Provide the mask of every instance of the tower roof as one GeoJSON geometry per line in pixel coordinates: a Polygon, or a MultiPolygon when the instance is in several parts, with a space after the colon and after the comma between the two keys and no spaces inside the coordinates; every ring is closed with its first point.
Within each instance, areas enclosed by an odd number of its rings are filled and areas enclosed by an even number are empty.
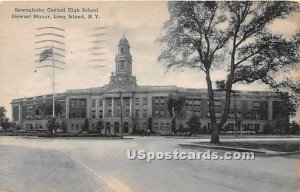
{"type": "Polygon", "coordinates": [[[129,42],[128,41],[124,36],[121,40],[120,38],[119,45],[129,45],[129,42]]]}

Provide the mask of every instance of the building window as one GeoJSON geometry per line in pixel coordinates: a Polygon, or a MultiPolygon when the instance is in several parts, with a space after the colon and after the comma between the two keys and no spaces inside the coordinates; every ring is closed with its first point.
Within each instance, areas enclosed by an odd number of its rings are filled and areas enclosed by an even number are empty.
{"type": "Polygon", "coordinates": [[[148,115],[147,110],[148,109],[143,109],[143,118],[147,118],[148,115]]]}
{"type": "Polygon", "coordinates": [[[159,111],[158,110],[154,110],[154,117],[159,117],[159,111]]]}
{"type": "Polygon", "coordinates": [[[138,106],[139,106],[139,98],[135,98],[135,105],[138,106]]]}
{"type": "Polygon", "coordinates": [[[86,100],[84,99],[72,99],[70,100],[69,113],[69,117],[72,118],[85,118],[86,116],[86,100]]]}
{"type": "Polygon", "coordinates": [[[96,118],[96,111],[94,110],[92,110],[92,118],[96,118]]]}
{"type": "Polygon", "coordinates": [[[101,107],[102,109],[103,105],[103,100],[101,99],[99,99],[99,105],[98,103],[99,107],[101,107]]]}
{"type": "Polygon", "coordinates": [[[160,117],[164,117],[165,116],[165,112],[166,111],[162,110],[160,112],[160,117]]]}
{"type": "Polygon", "coordinates": [[[130,117],[130,111],[131,110],[127,109],[125,111],[125,117],[130,117]]]}
{"type": "Polygon", "coordinates": [[[91,103],[93,109],[94,108],[96,107],[96,99],[92,99],[92,105],[91,103]]]}
{"type": "Polygon", "coordinates": [[[116,111],[116,117],[120,117],[121,115],[121,111],[122,110],[118,109],[116,111]]]}
{"type": "Polygon", "coordinates": [[[170,130],[170,123],[166,123],[166,130],[170,130]]]}
{"type": "Polygon", "coordinates": [[[196,106],[200,106],[201,104],[201,100],[199,99],[195,99],[194,104],[196,106]]]}
{"type": "Polygon", "coordinates": [[[222,101],[219,99],[215,99],[215,107],[221,107],[222,101]]]}
{"type": "Polygon", "coordinates": [[[155,97],[154,102],[155,106],[158,106],[159,104],[159,98],[155,97]]]}
{"type": "Polygon", "coordinates": [[[120,106],[121,104],[121,102],[120,98],[116,98],[115,101],[116,102],[116,106],[120,106]]]}
{"type": "Polygon", "coordinates": [[[108,110],[107,117],[112,117],[112,110],[108,110]]]}
{"type": "Polygon", "coordinates": [[[71,124],[71,129],[74,130],[75,126],[74,124],[71,124]]]}
{"type": "Polygon", "coordinates": [[[159,130],[159,123],[156,122],[154,125],[154,130],[159,130]]]}
{"type": "Polygon", "coordinates": [[[76,124],[76,130],[79,130],[79,124],[76,124]]]}
{"type": "Polygon", "coordinates": [[[99,110],[99,118],[103,118],[103,111],[101,110],[99,110]]]}
{"type": "Polygon", "coordinates": [[[258,101],[254,101],[254,107],[255,109],[259,109],[260,107],[260,102],[258,101]]]}
{"type": "Polygon", "coordinates": [[[165,98],[163,97],[161,97],[160,102],[161,105],[164,105],[165,103],[165,98]]]}
{"type": "Polygon", "coordinates": [[[194,115],[200,117],[201,115],[201,111],[196,111],[195,110],[194,115]]]}
{"type": "Polygon", "coordinates": [[[125,106],[130,106],[130,100],[131,99],[127,98],[123,101],[125,102],[125,106]]]}
{"type": "Polygon", "coordinates": [[[112,100],[110,98],[108,101],[108,106],[112,106],[112,100]]]}
{"type": "Polygon", "coordinates": [[[252,109],[252,101],[247,101],[247,107],[248,109],[252,109]]]}
{"type": "Polygon", "coordinates": [[[139,118],[139,109],[136,109],[135,112],[135,118],[139,118]]]}
{"type": "Polygon", "coordinates": [[[145,122],[143,122],[143,130],[146,130],[147,128],[147,123],[145,122]]]}
{"type": "Polygon", "coordinates": [[[160,123],[160,130],[164,130],[164,123],[160,123]]]}
{"type": "Polygon", "coordinates": [[[148,99],[147,98],[143,98],[143,106],[147,106],[148,104],[148,99]]]}
{"type": "Polygon", "coordinates": [[[222,114],[220,111],[217,111],[215,114],[216,119],[217,118],[220,118],[222,114]]]}

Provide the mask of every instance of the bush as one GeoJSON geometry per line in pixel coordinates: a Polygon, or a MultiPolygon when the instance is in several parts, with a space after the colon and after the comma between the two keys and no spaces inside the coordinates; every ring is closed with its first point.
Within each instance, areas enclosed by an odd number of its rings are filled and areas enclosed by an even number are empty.
{"type": "Polygon", "coordinates": [[[147,132],[143,130],[133,129],[132,134],[145,134],[147,132]]]}

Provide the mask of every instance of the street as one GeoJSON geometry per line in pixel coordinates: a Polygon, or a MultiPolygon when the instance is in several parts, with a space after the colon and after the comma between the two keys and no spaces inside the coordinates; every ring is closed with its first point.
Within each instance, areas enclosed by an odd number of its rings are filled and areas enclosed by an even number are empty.
{"type": "MultiPolygon", "coordinates": [[[[127,155],[127,149],[141,149],[154,152],[183,151],[198,151],[194,149],[181,148],[177,145],[194,141],[201,141],[201,139],[179,139],[159,137],[130,137],[131,139],[82,138],[48,138],[26,137],[0,137],[0,191],[41,192],[61,191],[84,192],[98,191],[109,192],[113,191],[120,192],[156,192],[179,191],[190,192],[199,191],[208,192],[212,191],[229,192],[241,191],[246,192],[268,191],[273,192],[290,192],[299,190],[298,170],[299,160],[282,156],[270,157],[256,156],[255,160],[155,160],[149,163],[145,160],[128,160],[127,155]]],[[[293,139],[300,141],[297,137],[293,139]]]]}

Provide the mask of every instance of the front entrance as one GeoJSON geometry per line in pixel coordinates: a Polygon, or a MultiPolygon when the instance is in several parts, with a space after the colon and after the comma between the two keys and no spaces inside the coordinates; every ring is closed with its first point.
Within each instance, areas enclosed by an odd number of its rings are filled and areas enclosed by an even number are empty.
{"type": "Polygon", "coordinates": [[[105,134],[110,133],[110,124],[111,123],[107,122],[105,124],[105,134]]]}
{"type": "Polygon", "coordinates": [[[125,134],[129,132],[129,126],[128,122],[125,122],[123,126],[124,130],[123,128],[125,134]]]}

